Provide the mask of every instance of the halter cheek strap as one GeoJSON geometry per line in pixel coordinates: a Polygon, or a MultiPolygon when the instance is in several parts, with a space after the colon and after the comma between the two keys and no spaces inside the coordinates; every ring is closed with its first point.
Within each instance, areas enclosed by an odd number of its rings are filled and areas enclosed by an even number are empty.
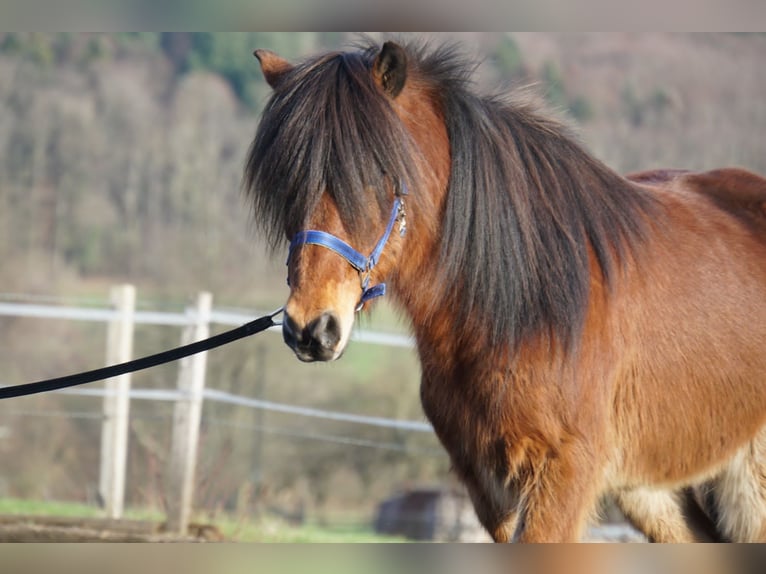
{"type": "MultiPolygon", "coordinates": [[[[291,241],[287,260],[288,264],[295,248],[302,245],[309,244],[322,246],[338,254],[360,273],[362,294],[356,310],[360,310],[366,301],[384,295],[387,291],[385,282],[369,287],[371,270],[378,264],[381,255],[398,219],[399,229],[400,236],[404,236],[406,232],[406,225],[404,203],[402,197],[396,197],[386,229],[369,256],[365,256],[344,241],[329,233],[318,230],[306,230],[298,232],[291,241]]],[[[403,186],[402,195],[406,195],[406,187],[403,186]]]]}

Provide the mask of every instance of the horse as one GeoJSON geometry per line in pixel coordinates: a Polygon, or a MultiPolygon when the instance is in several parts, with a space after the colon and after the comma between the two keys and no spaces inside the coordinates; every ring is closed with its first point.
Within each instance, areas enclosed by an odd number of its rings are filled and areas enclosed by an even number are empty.
{"type": "Polygon", "coordinates": [[[739,167],[703,172],[660,170],[622,176],[589,153],[570,128],[526,93],[482,94],[472,82],[474,63],[454,44],[385,41],[318,55],[294,64],[267,50],[255,50],[265,79],[272,88],[247,155],[242,183],[257,226],[274,251],[289,243],[287,274],[290,289],[283,320],[283,339],[302,362],[337,360],[346,348],[357,314],[368,310],[374,298],[388,294],[410,323],[421,365],[421,406],[450,458],[453,471],[467,488],[479,520],[496,542],[580,541],[603,496],[612,496],[629,520],[655,542],[696,541],[706,531],[733,542],[766,539],[766,179],[739,167]]]}

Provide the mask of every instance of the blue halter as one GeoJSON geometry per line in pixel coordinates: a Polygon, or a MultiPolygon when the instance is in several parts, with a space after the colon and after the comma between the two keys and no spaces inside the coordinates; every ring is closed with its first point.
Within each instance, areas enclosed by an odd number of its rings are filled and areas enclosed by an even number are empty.
{"type": "MultiPolygon", "coordinates": [[[[316,230],[304,230],[297,233],[291,240],[287,261],[288,265],[295,248],[301,245],[308,244],[323,246],[333,251],[345,259],[360,275],[362,294],[356,311],[360,310],[366,301],[383,295],[387,292],[385,282],[369,287],[371,270],[378,264],[379,259],[397,221],[399,221],[399,234],[403,237],[406,232],[406,222],[403,198],[396,196],[390,217],[384,233],[375,246],[370,255],[366,257],[342,240],[327,232],[316,230]]],[[[406,186],[402,184],[401,195],[406,195],[407,191],[406,186]]]]}

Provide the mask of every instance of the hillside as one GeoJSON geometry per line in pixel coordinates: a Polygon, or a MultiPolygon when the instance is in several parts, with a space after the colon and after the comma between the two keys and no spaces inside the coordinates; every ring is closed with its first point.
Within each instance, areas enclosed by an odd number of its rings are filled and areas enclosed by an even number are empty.
{"type": "MultiPolygon", "coordinates": [[[[244,155],[257,123],[258,110],[268,93],[251,54],[252,45],[264,45],[292,56],[339,46],[354,36],[320,34],[286,35],[262,34],[97,35],[7,35],[0,39],[0,101],[6,111],[0,124],[0,252],[6,264],[0,270],[3,290],[24,292],[81,291],[91,279],[131,279],[162,296],[209,287],[235,304],[274,303],[282,296],[281,270],[266,262],[252,234],[239,186],[244,155]],[[260,295],[252,292],[258,278],[260,295]]],[[[766,35],[627,34],[587,35],[514,34],[509,37],[493,34],[459,34],[458,39],[485,61],[476,75],[486,87],[506,83],[533,86],[547,96],[553,107],[569,112],[592,151],[620,172],[667,165],[697,169],[736,163],[766,173],[763,132],[766,121],[766,76],[761,71],[766,35]]]]}

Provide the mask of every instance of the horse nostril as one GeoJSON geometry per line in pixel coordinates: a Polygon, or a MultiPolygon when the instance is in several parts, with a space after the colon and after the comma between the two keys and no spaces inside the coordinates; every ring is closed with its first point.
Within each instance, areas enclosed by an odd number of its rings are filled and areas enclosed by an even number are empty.
{"type": "Polygon", "coordinates": [[[308,324],[306,328],[306,333],[311,345],[326,350],[334,350],[341,337],[340,321],[334,313],[326,312],[321,315],[308,324]]]}
{"type": "Polygon", "coordinates": [[[285,312],[283,318],[282,328],[284,341],[289,347],[294,348],[299,343],[297,333],[299,333],[299,329],[293,319],[285,312]]]}

